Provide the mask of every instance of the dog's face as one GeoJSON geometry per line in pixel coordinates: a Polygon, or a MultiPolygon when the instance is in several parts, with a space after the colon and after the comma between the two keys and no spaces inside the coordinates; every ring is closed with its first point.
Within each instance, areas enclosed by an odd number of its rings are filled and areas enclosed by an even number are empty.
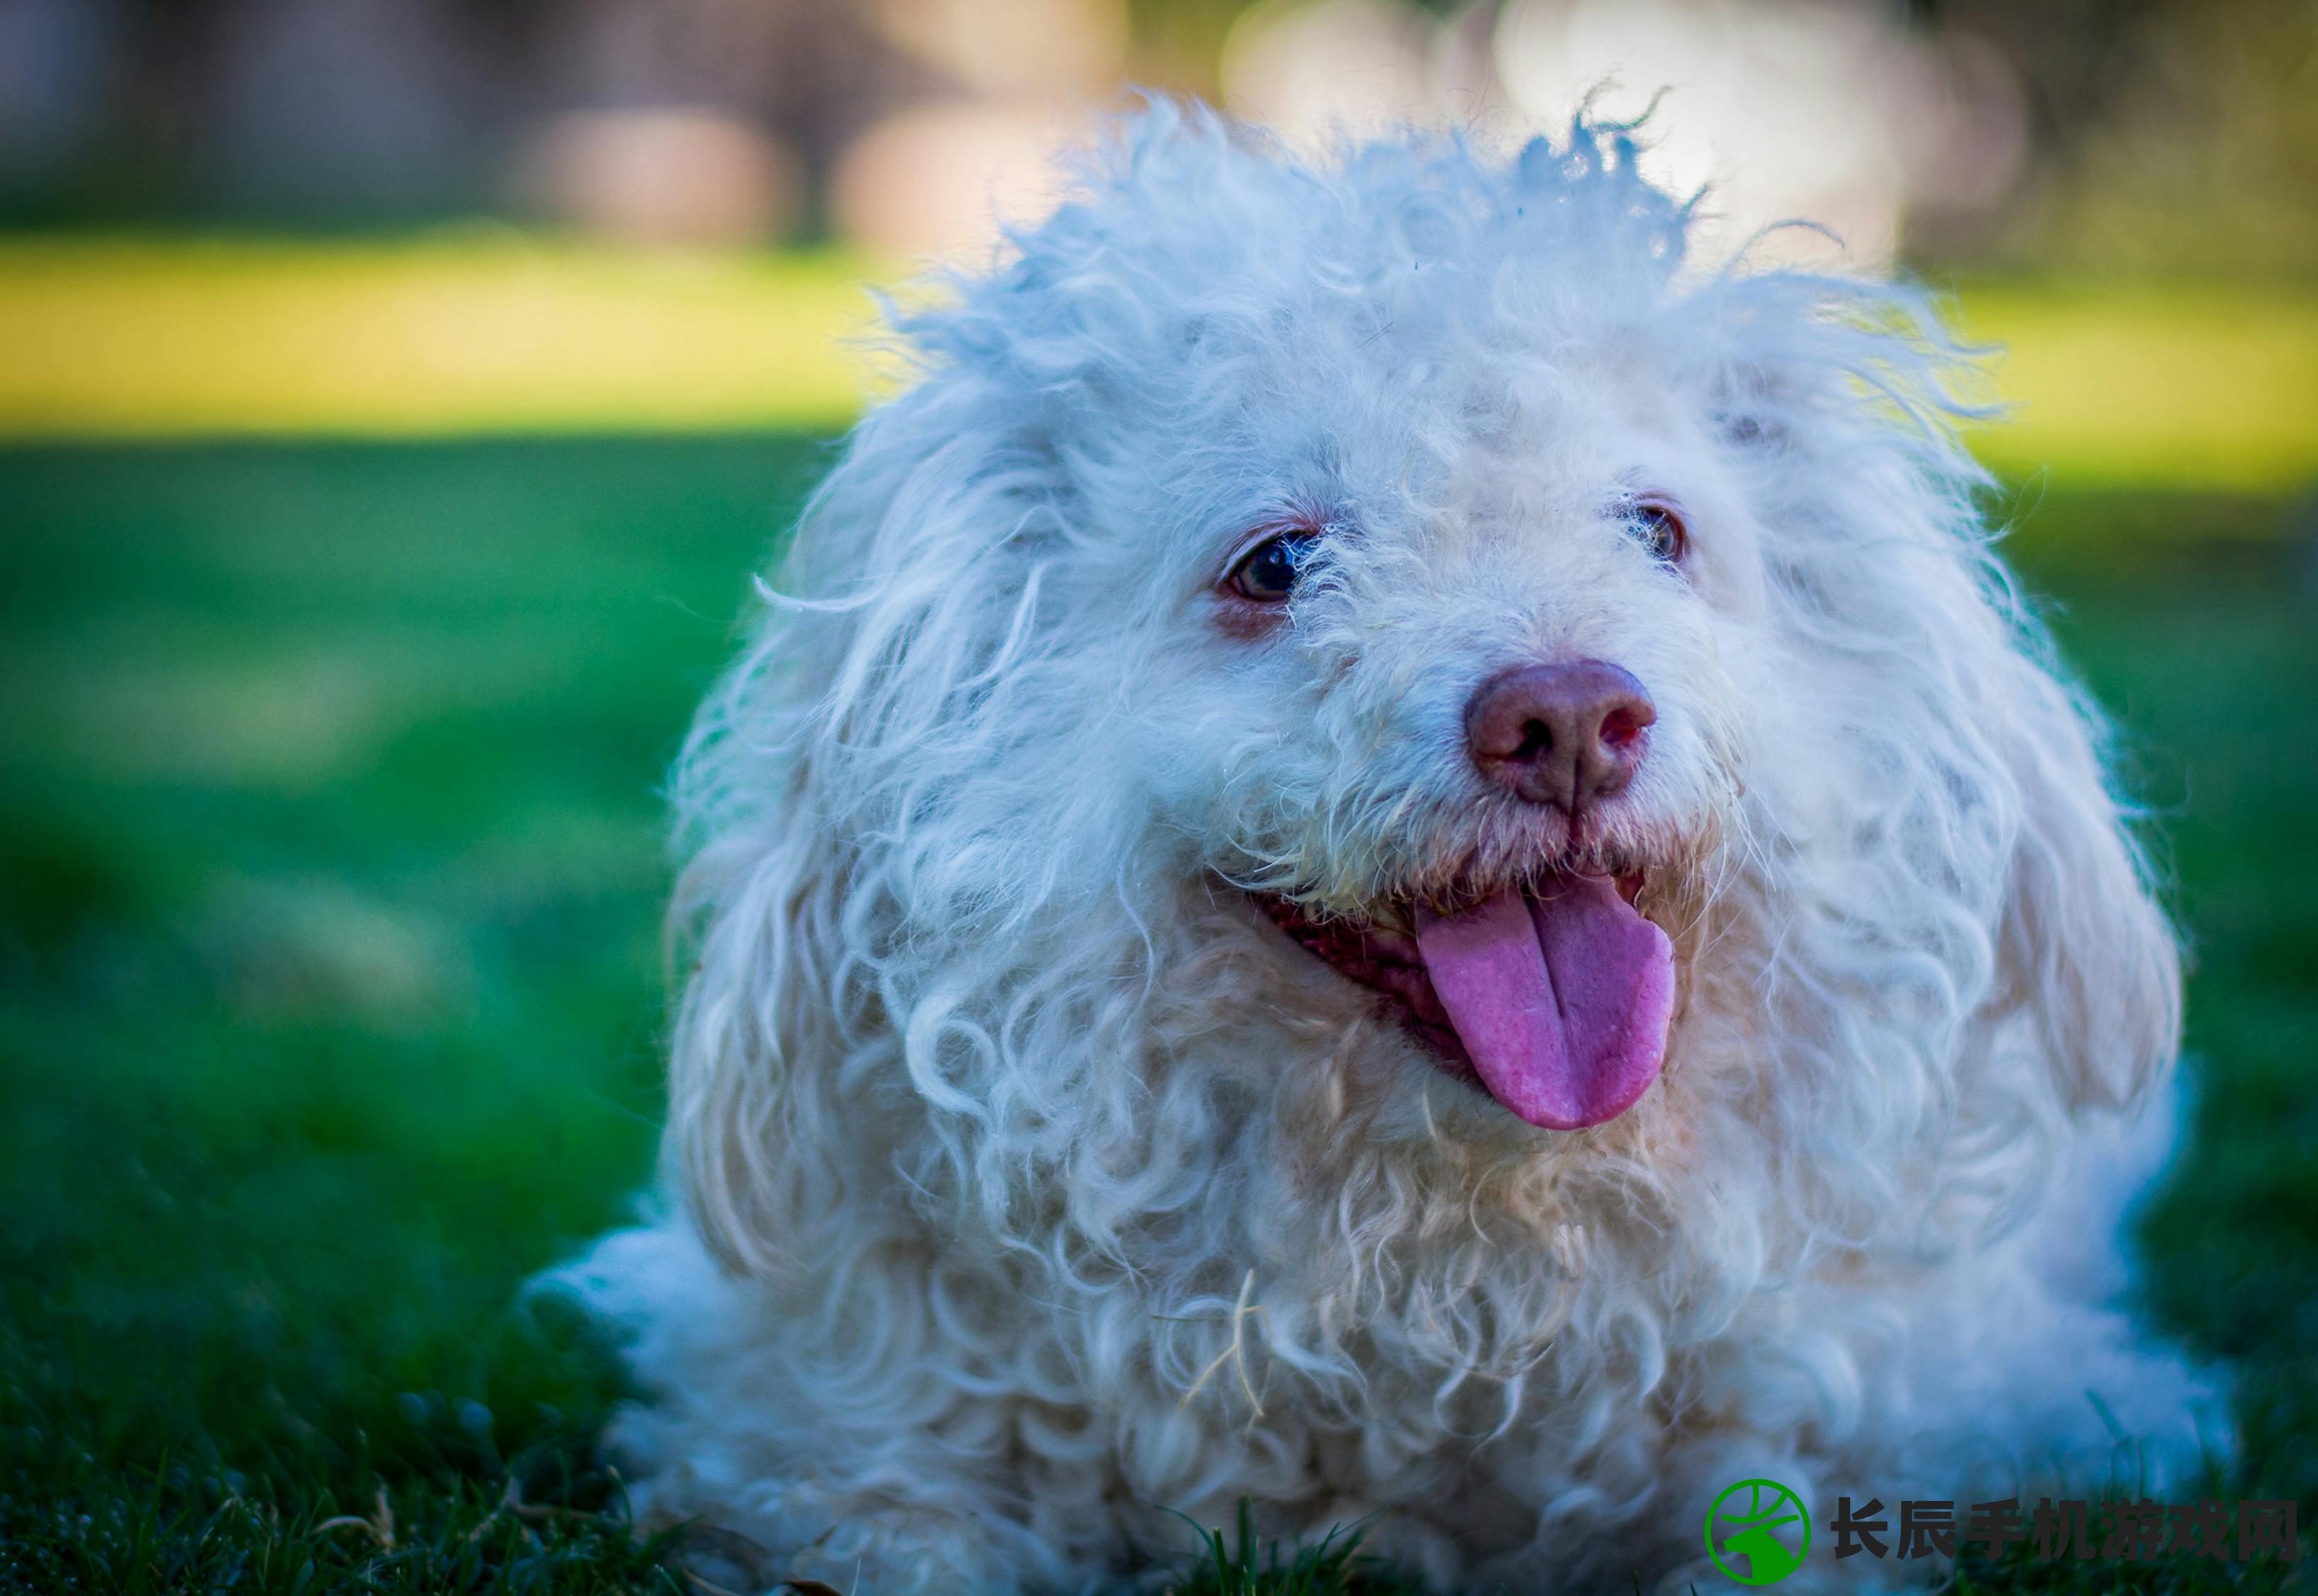
{"type": "MultiPolygon", "coordinates": [[[[1740,817],[1747,627],[1760,616],[1763,536],[1729,462],[1739,451],[1660,354],[1661,329],[1604,295],[1574,314],[1551,304],[1616,263],[1525,265],[1488,237],[1408,265],[1389,214],[1320,229],[1290,213],[1254,238],[1219,247],[1196,217],[1159,298],[1074,375],[1074,402],[1044,411],[1038,441],[1069,482],[1038,569],[1049,662],[1083,682],[1083,704],[1039,704],[1084,756],[1070,785],[1101,784],[1114,814],[1142,816],[1128,847],[1147,887],[1224,898],[1237,910],[1199,922],[1280,978],[1244,1004],[1237,1045],[1259,1071],[1283,1054],[1282,1033],[1370,1021],[1398,1045],[1362,1074],[1369,1090],[1433,1101],[1435,1120],[1485,1132],[1493,1119],[1566,1132],[1615,1120],[1661,1073],[1694,921],[1740,817]]],[[[1073,829],[1058,819],[1027,828],[1058,839],[1073,829]]]]}
{"type": "Polygon", "coordinates": [[[1760,587],[1756,529],[1705,426],[1641,349],[1568,345],[1441,273],[1424,316],[1395,315],[1372,294],[1291,288],[1258,320],[1300,335],[1239,348],[1211,334],[1188,354],[1175,428],[1149,427],[1146,481],[1190,489],[1090,509],[1120,562],[1086,587],[1113,611],[1101,647],[1133,653],[1137,715],[1150,731],[1114,756],[1141,765],[1157,823],[1196,844],[1182,863],[1257,907],[1248,934],[1334,973],[1287,986],[1306,1020],[1334,1009],[1376,1014],[1404,1034],[1415,1072],[1442,1070],[1529,1125],[1568,1131],[1615,1118],[1658,1076],[1678,983],[1673,940],[1733,828],[1747,716],[1727,663],[1760,587]]]}

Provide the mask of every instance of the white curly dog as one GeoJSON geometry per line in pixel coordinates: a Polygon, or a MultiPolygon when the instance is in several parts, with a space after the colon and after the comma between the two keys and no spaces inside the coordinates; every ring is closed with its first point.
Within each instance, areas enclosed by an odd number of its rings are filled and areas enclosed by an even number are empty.
{"type": "MultiPolygon", "coordinates": [[[[1973,503],[1981,479],[1954,439],[1955,346],[1905,289],[1795,273],[1685,267],[1693,211],[1640,179],[1626,131],[1583,124],[1506,162],[1413,135],[1308,166],[1206,112],[1159,104],[1129,119],[1069,204],[900,325],[921,378],[861,423],[803,517],[748,651],[705,706],[677,777],[688,859],[675,914],[692,962],[674,1037],[664,1218],[606,1240],[565,1276],[625,1331],[646,1403],[612,1434],[648,1520],[705,1519],[769,1586],[792,1574],[867,1592],[1079,1591],[1130,1584],[1249,1499],[1268,1534],[1366,1523],[1370,1547],[1442,1589],[1624,1590],[1708,1575],[1701,1516],[1721,1486],[1767,1475],[1826,1515],[1840,1496],[1958,1498],[2180,1477],[2207,1387],[2118,1314],[2120,1206],[2171,1138],[2159,1095],[2178,1046],[2179,958],[2103,775],[2101,727],[2021,609],[1973,503]]],[[[1809,1581],[1897,1580],[1914,1565],[1813,1556],[1809,1581]]]]}

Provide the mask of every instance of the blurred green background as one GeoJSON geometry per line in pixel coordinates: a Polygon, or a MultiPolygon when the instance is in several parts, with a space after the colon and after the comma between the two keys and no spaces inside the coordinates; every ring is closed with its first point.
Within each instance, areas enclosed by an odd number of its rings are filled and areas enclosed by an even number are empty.
{"type": "MultiPolygon", "coordinates": [[[[2318,1498],[2318,1114],[2304,1081],[2318,1018],[2318,6],[2304,4],[1460,4],[892,0],[855,6],[762,0],[0,0],[0,1590],[696,1590],[617,1522],[618,1486],[588,1446],[617,1382],[581,1326],[517,1295],[525,1278],[629,1212],[648,1175],[660,1107],[661,776],[692,705],[730,647],[741,596],[881,372],[849,339],[910,259],[987,251],[991,208],[1036,214],[1038,157],[1127,78],[1209,94],[1301,141],[1332,126],[1455,115],[1505,139],[1554,121],[1586,80],[1667,85],[1661,175],[1720,184],[1722,248],[1776,214],[1837,215],[1859,266],[1894,257],[1943,294],[1969,333],[2010,347],[1998,380],[2019,417],[1977,440],[2005,484],[1990,507],[2070,655],[2122,723],[2125,777],[2147,803],[2191,958],[2189,1140],[2139,1223],[2142,1313],[2231,1370],[2246,1448],[2229,1494],[2318,1498]]],[[[1998,1589],[2110,1589],[2114,1568],[1972,1570],[1998,1589]]],[[[2142,1571],[2143,1589],[2276,1584],[2218,1567],[2142,1571]]]]}

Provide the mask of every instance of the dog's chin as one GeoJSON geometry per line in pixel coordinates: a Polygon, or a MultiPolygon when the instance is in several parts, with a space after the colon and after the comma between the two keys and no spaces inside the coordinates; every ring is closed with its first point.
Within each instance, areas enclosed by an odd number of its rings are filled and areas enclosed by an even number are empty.
{"type": "MultiPolygon", "coordinates": [[[[1666,1018],[1662,1011],[1640,1023],[1658,1027],[1654,1053],[1622,1065],[1629,1077],[1642,1073],[1641,1086],[1613,1089],[1593,1108],[1542,1106],[1523,1094],[1518,1064],[1508,1067],[1497,1015],[1510,1006],[1474,996],[1472,974],[1451,967],[1441,972],[1452,991],[1446,999],[1434,976],[1443,950],[1438,928],[1487,917],[1490,904],[1511,898],[1532,907],[1585,898],[1596,904],[1618,903],[1605,911],[1643,928],[1638,900],[1651,878],[1650,866],[1622,859],[1608,869],[1541,869],[1517,882],[1499,884],[1461,879],[1425,892],[1388,895],[1356,914],[1314,910],[1290,897],[1257,891],[1249,893],[1264,916],[1307,954],[1361,991],[1405,1033],[1431,1066],[1521,1119],[1552,1129],[1574,1129],[1622,1115],[1662,1063],[1666,1018]],[[1487,1059],[1476,1059],[1475,1034],[1487,1059]]],[[[1572,1024],[1573,1005],[1555,974],[1544,973],[1541,952],[1539,995],[1572,1024]]],[[[1541,943],[1554,943],[1541,909],[1537,926],[1541,943]]],[[[1649,926],[1645,934],[1664,945],[1663,933],[1649,926]]]]}

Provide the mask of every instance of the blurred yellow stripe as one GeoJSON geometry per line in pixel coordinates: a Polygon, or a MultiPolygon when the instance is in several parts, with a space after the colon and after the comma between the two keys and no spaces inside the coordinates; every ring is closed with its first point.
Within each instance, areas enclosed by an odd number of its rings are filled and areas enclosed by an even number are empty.
{"type": "Polygon", "coordinates": [[[2070,483],[2293,491],[2318,480],[2318,292],[2251,287],[2239,289],[2051,284],[1979,286],[1961,294],[1960,319],[1966,336],[2005,346],[1995,371],[2000,393],[2017,408],[2010,424],[1981,430],[1974,444],[1992,468],[2016,477],[2044,470],[2070,483]]]}
{"type": "Polygon", "coordinates": [[[867,363],[843,341],[873,329],[873,311],[858,264],[832,256],[765,256],[624,251],[489,234],[394,246],[277,242],[39,239],[0,241],[0,434],[25,437],[155,437],[217,435],[453,435],[475,432],[844,426],[860,408],[867,363]]]}
{"type": "MultiPolygon", "coordinates": [[[[64,238],[0,239],[0,437],[87,439],[222,435],[449,435],[472,433],[842,426],[874,387],[873,361],[854,342],[875,331],[863,262],[840,255],[664,254],[546,240],[495,229],[399,244],[64,238]]],[[[2018,418],[1975,440],[1999,471],[2089,483],[2288,490],[2318,479],[2318,292],[2059,285],[1968,285],[1958,297],[1967,335],[2009,346],[1999,380],[2018,418]]]]}

